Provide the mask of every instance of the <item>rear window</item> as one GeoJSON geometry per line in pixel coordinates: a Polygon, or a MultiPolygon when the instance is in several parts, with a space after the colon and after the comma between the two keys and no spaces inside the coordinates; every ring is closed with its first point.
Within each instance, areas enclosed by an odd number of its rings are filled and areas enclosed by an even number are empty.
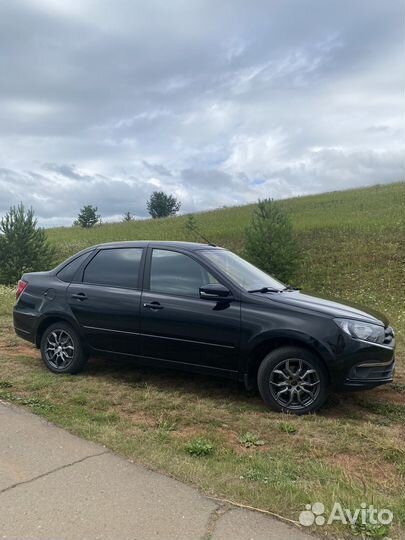
{"type": "Polygon", "coordinates": [[[114,248],[112,249],[106,249],[99,251],[86,267],[83,278],[83,282],[90,284],[102,285],[106,286],[124,288],[138,288],[138,281],[140,265],[143,249],[141,248],[114,248]]]}
{"type": "Polygon", "coordinates": [[[66,265],[57,273],[57,277],[61,280],[67,282],[72,282],[74,278],[77,271],[81,265],[90,255],[92,251],[87,252],[82,254],[77,257],[66,265]]]}

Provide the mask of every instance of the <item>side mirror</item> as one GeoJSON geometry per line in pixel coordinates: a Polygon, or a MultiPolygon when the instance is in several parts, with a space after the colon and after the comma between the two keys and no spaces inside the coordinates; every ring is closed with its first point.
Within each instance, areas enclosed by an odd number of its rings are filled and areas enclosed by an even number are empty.
{"type": "Polygon", "coordinates": [[[230,290],[221,284],[217,283],[213,284],[207,284],[199,288],[200,299],[222,300],[226,299],[230,300],[232,296],[230,290]]]}

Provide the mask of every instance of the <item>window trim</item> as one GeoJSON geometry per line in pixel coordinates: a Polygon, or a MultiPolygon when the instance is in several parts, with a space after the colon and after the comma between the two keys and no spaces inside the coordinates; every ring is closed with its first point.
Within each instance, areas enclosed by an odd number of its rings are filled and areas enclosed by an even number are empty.
{"type": "Polygon", "coordinates": [[[123,246],[116,246],[112,247],[108,247],[96,249],[93,255],[86,263],[81,269],[80,282],[84,285],[95,286],[109,288],[131,290],[138,291],[142,291],[142,286],[144,267],[147,249],[143,246],[131,246],[127,247],[123,246]],[[136,286],[132,287],[127,287],[121,286],[87,282],[88,281],[84,281],[84,275],[86,270],[88,266],[93,260],[100,252],[105,251],[117,250],[118,249],[132,249],[141,250],[141,256],[139,264],[139,270],[137,278],[137,282],[136,286]]]}
{"type": "Polygon", "coordinates": [[[164,295],[168,297],[175,297],[192,299],[206,302],[208,301],[197,296],[188,295],[177,293],[158,291],[151,290],[150,284],[153,250],[166,251],[176,253],[190,257],[195,262],[214,277],[221,284],[230,289],[232,296],[234,292],[233,287],[223,277],[217,270],[212,268],[197,256],[194,256],[194,252],[186,251],[181,249],[155,246],[148,246],[144,270],[143,291],[149,294],[164,295]]]}

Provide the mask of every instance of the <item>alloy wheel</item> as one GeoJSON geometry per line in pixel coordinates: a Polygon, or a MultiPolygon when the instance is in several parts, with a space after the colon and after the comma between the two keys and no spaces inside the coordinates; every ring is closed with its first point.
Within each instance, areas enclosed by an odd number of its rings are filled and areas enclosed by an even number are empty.
{"type": "Polygon", "coordinates": [[[286,409],[299,410],[307,407],[314,403],[318,396],[320,391],[321,383],[320,376],[316,369],[306,360],[299,358],[291,358],[279,362],[271,372],[269,381],[270,391],[272,396],[280,406],[286,409]]]}
{"type": "Polygon", "coordinates": [[[63,369],[69,366],[74,358],[74,344],[72,336],[64,329],[54,329],[48,336],[46,340],[45,351],[46,360],[50,365],[56,369],[63,369]]]}

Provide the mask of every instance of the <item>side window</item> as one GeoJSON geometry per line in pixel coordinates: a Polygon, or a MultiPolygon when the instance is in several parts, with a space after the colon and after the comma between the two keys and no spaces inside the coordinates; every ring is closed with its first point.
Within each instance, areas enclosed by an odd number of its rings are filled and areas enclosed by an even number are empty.
{"type": "Polygon", "coordinates": [[[98,252],[96,256],[92,259],[85,269],[83,279],[84,283],[101,285],[124,288],[137,288],[140,263],[143,249],[139,248],[114,248],[110,249],[104,249],[98,252]]]}
{"type": "Polygon", "coordinates": [[[61,280],[67,282],[72,282],[76,273],[80,266],[85,260],[85,259],[89,257],[92,252],[93,251],[89,251],[81,255],[80,255],[66,265],[57,273],[57,277],[61,280]]]}
{"type": "Polygon", "coordinates": [[[167,250],[153,249],[152,254],[150,281],[150,291],[187,296],[199,297],[199,288],[203,285],[210,283],[218,283],[218,281],[201,265],[189,256],[176,252],[167,250]]]}

